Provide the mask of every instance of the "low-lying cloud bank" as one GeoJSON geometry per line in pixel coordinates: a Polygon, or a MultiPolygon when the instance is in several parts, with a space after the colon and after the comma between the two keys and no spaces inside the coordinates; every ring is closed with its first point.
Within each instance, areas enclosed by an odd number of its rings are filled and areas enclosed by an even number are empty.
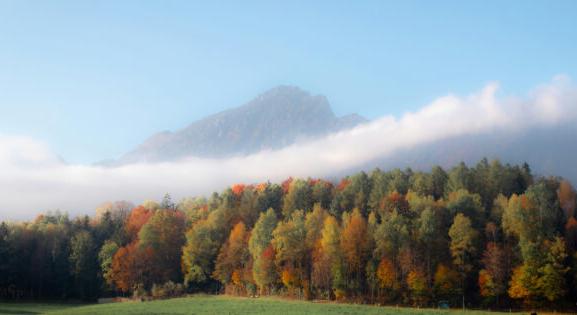
{"type": "Polygon", "coordinates": [[[369,161],[389,156],[400,150],[453,137],[500,131],[505,135],[509,132],[531,128],[553,126],[577,120],[577,86],[566,77],[558,76],[549,83],[536,88],[524,97],[497,97],[498,84],[491,83],[477,93],[464,97],[450,95],[439,98],[419,111],[407,113],[398,118],[387,116],[349,130],[337,133],[318,140],[293,145],[277,151],[265,151],[248,156],[225,159],[206,159],[192,158],[176,162],[152,164],[136,164],[113,168],[66,164],[44,144],[29,138],[0,135],[0,221],[6,219],[29,219],[41,211],[60,209],[73,215],[93,212],[96,206],[107,200],[130,200],[137,203],[147,199],[158,199],[168,191],[176,198],[207,194],[237,182],[252,183],[267,181],[279,181],[287,177],[319,177],[328,176],[363,164],[369,161]]]}

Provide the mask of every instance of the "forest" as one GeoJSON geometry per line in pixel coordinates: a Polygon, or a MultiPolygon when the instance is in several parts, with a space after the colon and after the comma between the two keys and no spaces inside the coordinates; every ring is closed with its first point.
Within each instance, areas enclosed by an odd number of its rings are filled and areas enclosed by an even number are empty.
{"type": "Polygon", "coordinates": [[[342,302],[437,307],[441,302],[454,307],[505,309],[532,308],[573,309],[577,298],[577,246],[576,191],[569,182],[560,177],[534,176],[528,164],[511,165],[485,159],[472,166],[461,163],[447,170],[435,165],[429,172],[399,170],[362,172],[337,180],[290,178],[280,183],[237,184],[207,197],[184,198],[175,204],[168,193],[161,201],[146,201],[137,206],[125,201],[104,203],[92,216],[71,217],[58,211],[47,212],[28,222],[1,222],[0,227],[0,299],[11,300],[47,299],[92,301],[111,296],[163,298],[198,292],[256,297],[274,295],[303,300],[333,300],[342,302]]]}

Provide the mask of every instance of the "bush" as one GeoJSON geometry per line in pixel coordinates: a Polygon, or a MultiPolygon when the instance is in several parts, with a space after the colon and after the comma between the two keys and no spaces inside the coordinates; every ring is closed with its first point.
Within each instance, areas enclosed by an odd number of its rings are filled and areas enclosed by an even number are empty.
{"type": "Polygon", "coordinates": [[[162,299],[174,297],[178,297],[183,295],[185,290],[183,284],[176,284],[172,281],[168,281],[162,285],[154,284],[151,290],[152,297],[155,299],[162,299]]]}
{"type": "Polygon", "coordinates": [[[346,298],[346,292],[344,290],[340,289],[334,289],[334,290],[335,299],[338,301],[344,301],[346,298]]]}
{"type": "Polygon", "coordinates": [[[166,297],[166,293],[162,285],[160,285],[154,284],[151,289],[151,294],[154,299],[162,299],[166,297]]]}
{"type": "Polygon", "coordinates": [[[175,286],[173,293],[173,295],[177,297],[179,296],[183,296],[185,292],[185,289],[183,284],[179,283],[175,286]]]}
{"type": "Polygon", "coordinates": [[[142,299],[146,297],[148,295],[146,289],[145,289],[143,284],[140,283],[136,285],[133,291],[133,299],[142,299]]]}

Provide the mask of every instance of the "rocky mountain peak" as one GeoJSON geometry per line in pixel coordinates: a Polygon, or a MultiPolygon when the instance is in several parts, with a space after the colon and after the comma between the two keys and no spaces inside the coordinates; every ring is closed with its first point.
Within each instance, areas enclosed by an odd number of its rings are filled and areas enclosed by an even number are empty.
{"type": "Polygon", "coordinates": [[[254,153],[264,149],[278,149],[291,144],[300,139],[317,137],[341,130],[350,128],[367,121],[359,115],[353,114],[339,118],[335,116],[326,97],[321,95],[313,95],[297,87],[283,85],[271,89],[259,95],[244,105],[218,113],[197,121],[182,129],[174,132],[164,132],[154,135],[132,151],[123,156],[118,162],[122,164],[137,162],[156,162],[173,160],[193,156],[200,157],[217,158],[254,153]]]}

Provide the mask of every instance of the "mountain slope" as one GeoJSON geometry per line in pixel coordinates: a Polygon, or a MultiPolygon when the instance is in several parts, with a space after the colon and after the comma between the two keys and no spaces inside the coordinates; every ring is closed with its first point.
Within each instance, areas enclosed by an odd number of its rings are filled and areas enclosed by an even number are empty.
{"type": "Polygon", "coordinates": [[[481,158],[498,159],[504,163],[519,164],[526,162],[530,165],[534,174],[545,176],[562,176],[577,185],[577,143],[574,138],[577,133],[577,124],[564,124],[564,125],[534,128],[515,132],[498,130],[482,134],[458,136],[437,141],[394,152],[394,153],[342,172],[336,175],[340,176],[361,170],[369,171],[376,167],[385,169],[410,167],[414,170],[423,170],[428,171],[433,165],[439,165],[448,169],[463,161],[473,167],[481,158]]]}
{"type": "Polygon", "coordinates": [[[254,153],[266,149],[278,149],[294,143],[299,140],[321,136],[333,132],[350,128],[368,120],[354,113],[340,118],[335,116],[325,96],[314,96],[296,87],[286,86],[279,86],[264,93],[245,105],[215,114],[193,123],[184,129],[174,132],[164,132],[154,135],[132,151],[120,158],[119,163],[124,164],[139,162],[154,162],[174,160],[190,156],[217,158],[254,153]]]}

